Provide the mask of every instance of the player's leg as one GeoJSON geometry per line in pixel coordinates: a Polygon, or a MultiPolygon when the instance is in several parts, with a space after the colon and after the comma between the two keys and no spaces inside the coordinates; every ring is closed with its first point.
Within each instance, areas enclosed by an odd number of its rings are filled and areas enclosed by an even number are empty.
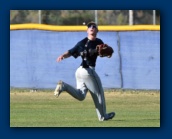
{"type": "Polygon", "coordinates": [[[90,91],[92,97],[96,108],[96,113],[97,111],[98,118],[100,121],[104,119],[105,116],[106,118],[106,108],[104,95],[104,91],[102,87],[102,85],[100,79],[93,69],[89,69],[91,68],[87,69],[88,76],[87,74],[87,76],[83,76],[85,83],[85,84],[90,91]]]}
{"type": "Polygon", "coordinates": [[[84,100],[88,91],[88,90],[85,85],[82,78],[80,73],[82,69],[80,68],[78,68],[75,74],[76,75],[77,89],[74,87],[62,81],[59,82],[55,90],[54,95],[58,96],[62,93],[61,92],[65,91],[75,98],[81,101],[84,100]]]}
{"type": "Polygon", "coordinates": [[[98,118],[101,121],[111,119],[113,118],[115,114],[114,112],[107,114],[106,113],[106,107],[104,94],[104,90],[103,90],[101,81],[99,77],[95,71],[91,69],[89,69],[89,72],[90,76],[88,76],[88,77],[85,81],[85,83],[87,87],[90,91],[92,97],[95,105],[98,118]]]}
{"type": "Polygon", "coordinates": [[[82,88],[84,89],[77,89],[74,87],[62,81],[59,81],[59,82],[54,92],[54,95],[58,97],[63,91],[65,91],[78,100],[82,101],[83,100],[84,100],[88,91],[88,89],[84,88],[86,89],[82,88]]]}

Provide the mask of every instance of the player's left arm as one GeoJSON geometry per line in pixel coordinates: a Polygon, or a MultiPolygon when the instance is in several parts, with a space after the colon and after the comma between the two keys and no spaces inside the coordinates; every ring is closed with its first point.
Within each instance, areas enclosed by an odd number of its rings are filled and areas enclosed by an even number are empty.
{"type": "Polygon", "coordinates": [[[106,57],[110,58],[114,52],[113,48],[110,46],[106,44],[99,44],[101,45],[97,45],[96,48],[99,56],[102,57],[106,57]]]}

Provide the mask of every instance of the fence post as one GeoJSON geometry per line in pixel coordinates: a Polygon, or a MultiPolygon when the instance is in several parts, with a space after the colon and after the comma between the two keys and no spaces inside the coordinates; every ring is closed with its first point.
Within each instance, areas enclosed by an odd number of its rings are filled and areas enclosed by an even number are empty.
{"type": "Polygon", "coordinates": [[[156,23],[156,10],[153,10],[153,25],[157,24],[156,23]]]}
{"type": "Polygon", "coordinates": [[[95,11],[95,23],[98,24],[97,15],[97,10],[93,10],[95,11]]]}
{"type": "Polygon", "coordinates": [[[41,24],[41,10],[38,10],[38,14],[39,24],[41,24]]]}
{"type": "Polygon", "coordinates": [[[133,10],[129,10],[129,25],[133,25],[133,10]]]}

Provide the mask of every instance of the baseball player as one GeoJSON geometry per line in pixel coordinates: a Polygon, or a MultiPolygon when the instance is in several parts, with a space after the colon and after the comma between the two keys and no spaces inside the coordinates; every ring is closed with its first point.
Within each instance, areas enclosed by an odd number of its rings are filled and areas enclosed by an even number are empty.
{"type": "MultiPolygon", "coordinates": [[[[94,102],[97,114],[99,121],[103,121],[111,119],[115,116],[115,112],[106,113],[106,105],[105,101],[104,92],[101,81],[98,75],[95,70],[96,62],[96,60],[99,55],[100,48],[98,51],[97,45],[98,46],[103,46],[100,44],[104,44],[102,40],[98,38],[96,38],[98,31],[98,27],[96,23],[95,22],[91,22],[87,24],[87,30],[88,36],[82,40],[77,43],[74,47],[58,57],[56,61],[59,62],[63,60],[72,56],[76,58],[80,56],[82,58],[82,62],[79,68],[77,69],[75,74],[76,78],[77,88],[75,88],[68,84],[62,81],[59,81],[54,92],[54,95],[58,97],[63,91],[67,92],[76,99],[81,101],[85,99],[87,92],[90,91],[92,97],[94,102]]],[[[112,55],[110,54],[109,58],[112,55]]]]}

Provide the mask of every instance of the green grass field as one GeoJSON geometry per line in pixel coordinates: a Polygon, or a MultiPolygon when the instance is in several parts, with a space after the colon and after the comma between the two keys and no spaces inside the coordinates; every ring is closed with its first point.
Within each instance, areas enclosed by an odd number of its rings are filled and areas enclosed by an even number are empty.
{"type": "Polygon", "coordinates": [[[160,92],[158,91],[111,91],[105,92],[107,112],[115,111],[116,115],[112,120],[100,122],[97,117],[93,101],[89,93],[87,95],[85,101],[79,101],[73,98],[67,93],[63,93],[57,98],[54,96],[53,91],[48,90],[46,91],[28,92],[30,91],[20,91],[12,90],[10,93],[10,127],[160,127],[160,92]]]}

